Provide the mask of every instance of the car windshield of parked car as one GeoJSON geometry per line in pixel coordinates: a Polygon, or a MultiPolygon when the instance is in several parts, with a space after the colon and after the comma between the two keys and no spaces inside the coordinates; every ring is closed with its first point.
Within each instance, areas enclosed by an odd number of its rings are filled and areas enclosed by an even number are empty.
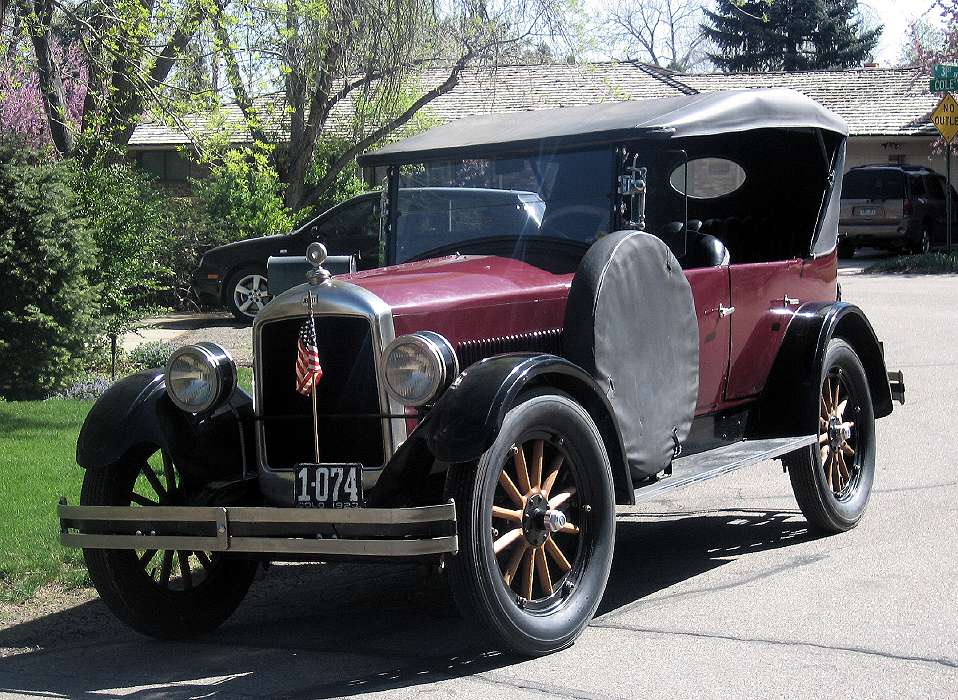
{"type": "Polygon", "coordinates": [[[841,195],[843,199],[867,199],[874,200],[905,199],[905,180],[903,175],[900,171],[876,169],[872,170],[862,169],[864,170],[853,170],[846,173],[843,179],[841,195]]]}
{"type": "Polygon", "coordinates": [[[468,243],[469,252],[480,252],[483,241],[546,239],[558,239],[587,246],[609,230],[611,213],[612,150],[544,153],[522,157],[437,161],[401,166],[395,241],[395,260],[401,262],[451,252],[468,243]]]}

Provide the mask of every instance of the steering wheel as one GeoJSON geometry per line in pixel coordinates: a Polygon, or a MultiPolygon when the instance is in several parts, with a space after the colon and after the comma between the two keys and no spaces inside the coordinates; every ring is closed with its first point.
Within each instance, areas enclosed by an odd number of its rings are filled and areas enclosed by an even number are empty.
{"type": "Polygon", "coordinates": [[[569,221],[563,225],[561,220],[576,217],[593,217],[594,221],[589,230],[590,235],[588,242],[594,240],[596,232],[603,221],[608,221],[610,212],[600,206],[579,204],[581,205],[569,205],[560,207],[553,213],[547,209],[543,222],[543,229],[547,234],[570,240],[583,242],[587,240],[581,235],[570,235],[571,227],[579,229],[583,228],[581,221],[569,221]]]}

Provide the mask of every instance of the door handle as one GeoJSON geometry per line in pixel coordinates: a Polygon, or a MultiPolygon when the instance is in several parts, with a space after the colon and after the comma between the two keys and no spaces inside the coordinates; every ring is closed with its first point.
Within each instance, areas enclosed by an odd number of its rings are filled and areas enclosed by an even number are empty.
{"type": "Polygon", "coordinates": [[[718,308],[705,310],[705,314],[716,312],[719,314],[720,318],[723,318],[735,312],[735,307],[731,306],[727,307],[720,303],[718,308]]]}
{"type": "Polygon", "coordinates": [[[800,303],[800,299],[796,298],[789,297],[786,291],[782,298],[774,300],[775,304],[781,303],[785,309],[791,306],[796,306],[800,303]]]}

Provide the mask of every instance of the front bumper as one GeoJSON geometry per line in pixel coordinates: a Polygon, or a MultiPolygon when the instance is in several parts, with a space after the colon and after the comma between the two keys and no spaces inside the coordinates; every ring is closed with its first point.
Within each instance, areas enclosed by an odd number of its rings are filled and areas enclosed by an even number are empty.
{"type": "Polygon", "coordinates": [[[455,505],[451,500],[444,504],[407,508],[360,508],[335,510],[246,506],[158,506],[152,507],[70,506],[62,499],[58,509],[61,530],[60,541],[64,546],[88,549],[167,550],[266,554],[276,557],[324,557],[410,559],[456,553],[458,549],[455,505]]]}

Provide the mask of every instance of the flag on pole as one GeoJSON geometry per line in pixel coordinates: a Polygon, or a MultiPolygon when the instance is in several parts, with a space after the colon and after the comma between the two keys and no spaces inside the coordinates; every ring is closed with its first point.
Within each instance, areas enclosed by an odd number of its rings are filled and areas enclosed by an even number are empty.
{"type": "Polygon", "coordinates": [[[296,367],[296,390],[303,395],[310,395],[315,385],[323,376],[323,372],[319,359],[315,328],[313,317],[310,316],[303,325],[298,336],[296,367]]]}

